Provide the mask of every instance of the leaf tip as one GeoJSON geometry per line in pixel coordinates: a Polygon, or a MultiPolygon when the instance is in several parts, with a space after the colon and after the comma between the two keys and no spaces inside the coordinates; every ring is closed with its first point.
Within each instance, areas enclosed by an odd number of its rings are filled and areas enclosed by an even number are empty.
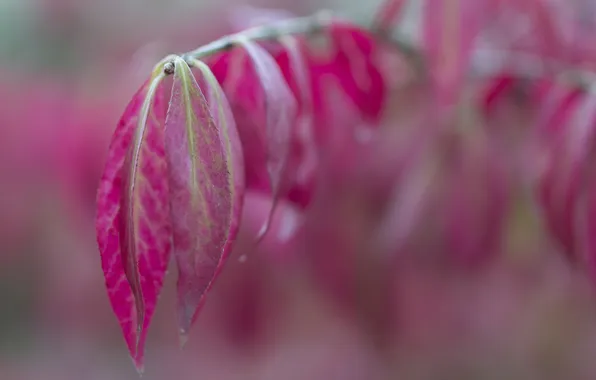
{"type": "Polygon", "coordinates": [[[179,345],[180,349],[184,349],[188,341],[189,337],[188,333],[188,329],[182,328],[179,331],[179,345]]]}
{"type": "Polygon", "coordinates": [[[143,361],[143,358],[139,356],[135,356],[134,358],[133,356],[133,362],[138,375],[139,375],[139,378],[142,378],[144,374],[145,369],[143,361]]]}
{"type": "Polygon", "coordinates": [[[255,245],[258,246],[262,241],[266,235],[270,228],[271,222],[272,217],[270,212],[265,222],[262,226],[257,234],[255,241],[255,245]]]}
{"type": "Polygon", "coordinates": [[[179,305],[179,314],[178,321],[179,333],[178,331],[179,339],[179,345],[182,350],[188,340],[188,338],[190,329],[193,322],[193,318],[195,314],[196,307],[196,303],[192,302],[180,302],[179,305]]]}
{"type": "MultiPolygon", "coordinates": [[[[134,353],[136,357],[140,351],[139,350],[141,347],[141,339],[143,331],[143,323],[141,318],[139,318],[139,321],[137,325],[136,336],[136,338],[134,348],[134,353]]],[[[142,366],[142,362],[140,365],[142,366]]]]}

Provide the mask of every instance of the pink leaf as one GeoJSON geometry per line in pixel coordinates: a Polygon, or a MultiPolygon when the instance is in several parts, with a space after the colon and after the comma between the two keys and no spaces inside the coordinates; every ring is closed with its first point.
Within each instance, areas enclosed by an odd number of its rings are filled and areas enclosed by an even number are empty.
{"type": "Polygon", "coordinates": [[[143,368],[144,344],[147,332],[163,282],[169,258],[171,233],[168,198],[167,168],[164,153],[162,124],[165,118],[165,103],[163,98],[162,75],[153,75],[134,96],[124,113],[114,133],[110,146],[106,165],[97,196],[97,218],[96,222],[97,236],[108,293],[114,311],[120,323],[130,352],[139,371],[143,368]]]}
{"type": "Polygon", "coordinates": [[[329,33],[336,52],[334,65],[343,66],[348,70],[337,75],[344,90],[361,112],[365,121],[370,122],[378,122],[386,99],[387,91],[384,79],[380,71],[378,59],[380,51],[377,46],[376,37],[369,32],[350,23],[338,22],[331,26],[329,33]]]}
{"type": "Polygon", "coordinates": [[[465,74],[468,68],[473,45],[478,34],[485,21],[488,2],[484,0],[426,0],[424,4],[423,29],[423,40],[429,62],[429,68],[440,104],[452,105],[456,100],[465,79],[465,74]]]}
{"type": "Polygon", "coordinates": [[[297,37],[293,36],[282,36],[279,41],[283,49],[282,54],[276,57],[276,61],[286,81],[297,99],[302,114],[309,115],[312,111],[312,89],[310,85],[310,78],[306,59],[304,52],[305,47],[303,41],[297,37]]]}
{"type": "Polygon", "coordinates": [[[266,148],[262,132],[263,128],[256,127],[264,124],[262,113],[253,111],[259,108],[258,104],[262,98],[262,94],[259,88],[256,77],[243,51],[237,49],[212,57],[209,61],[209,65],[213,73],[221,84],[232,108],[238,131],[242,144],[245,166],[246,187],[270,193],[269,180],[266,167],[266,148]]]}
{"type": "Polygon", "coordinates": [[[173,226],[174,252],[178,267],[178,301],[180,334],[183,343],[205,300],[206,295],[226,261],[237,233],[241,215],[244,187],[243,158],[234,120],[225,97],[208,68],[198,61],[201,72],[201,82],[206,84],[208,91],[207,98],[184,60],[178,58],[175,62],[175,73],[171,100],[166,120],[166,153],[169,169],[171,211],[173,226]]]}
{"type": "Polygon", "coordinates": [[[279,197],[289,189],[288,163],[291,149],[293,129],[297,116],[297,103],[280,70],[272,56],[263,48],[257,44],[241,37],[237,42],[242,47],[252,63],[252,68],[257,78],[258,84],[262,91],[262,103],[256,112],[262,112],[264,116],[264,125],[256,125],[258,129],[262,128],[260,136],[266,148],[266,164],[273,196],[273,202],[270,215],[259,234],[259,241],[266,234],[279,197]]]}
{"type": "Polygon", "coordinates": [[[378,122],[387,94],[387,87],[385,83],[385,79],[382,75],[380,69],[381,50],[376,41],[376,36],[370,32],[349,23],[338,22],[332,25],[330,32],[331,38],[336,50],[336,54],[334,65],[344,66],[349,70],[345,73],[338,75],[341,85],[348,95],[362,113],[365,120],[371,122],[378,122]]]}
{"type": "Polygon", "coordinates": [[[314,138],[313,106],[311,82],[306,60],[303,41],[296,37],[288,36],[279,39],[284,51],[275,58],[282,72],[286,81],[294,93],[299,105],[298,114],[293,130],[291,152],[288,164],[288,175],[293,185],[288,195],[289,199],[304,206],[310,201],[317,164],[318,160],[314,138]]]}
{"type": "Polygon", "coordinates": [[[382,111],[387,97],[387,86],[380,70],[379,53],[374,37],[368,32],[352,24],[340,21],[336,21],[330,26],[328,32],[329,44],[322,50],[311,44],[305,52],[311,76],[313,109],[315,120],[314,137],[319,150],[325,150],[332,133],[327,127],[334,122],[329,119],[329,104],[326,98],[329,93],[330,83],[338,83],[346,97],[360,113],[359,117],[364,123],[377,125],[382,115],[382,111]]]}
{"type": "Polygon", "coordinates": [[[594,137],[594,116],[596,112],[596,97],[584,93],[581,89],[555,86],[553,96],[545,105],[541,123],[538,125],[541,138],[545,140],[546,157],[545,170],[539,178],[538,187],[538,195],[546,216],[547,225],[555,237],[562,245],[569,257],[573,257],[577,254],[576,217],[576,210],[578,199],[584,186],[584,173],[590,153],[591,142],[594,137]]]}

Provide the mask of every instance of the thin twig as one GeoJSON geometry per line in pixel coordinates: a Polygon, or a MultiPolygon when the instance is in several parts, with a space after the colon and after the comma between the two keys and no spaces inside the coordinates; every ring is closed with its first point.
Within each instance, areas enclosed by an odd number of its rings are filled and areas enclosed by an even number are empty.
{"type": "MultiPolygon", "coordinates": [[[[325,10],[310,16],[283,20],[269,24],[250,28],[243,31],[222,37],[198,48],[182,55],[182,58],[186,60],[188,64],[192,64],[193,60],[206,58],[235,47],[238,38],[244,38],[253,41],[276,41],[285,36],[298,35],[307,36],[317,36],[322,34],[329,26],[333,24],[337,25],[349,21],[339,17],[330,12],[325,10]]],[[[392,37],[380,32],[376,32],[378,39],[393,46],[403,54],[417,72],[424,72],[424,64],[421,53],[403,39],[396,37],[392,37]]],[[[372,29],[362,26],[364,29],[368,29],[373,33],[375,33],[372,29]]]]}
{"type": "MultiPolygon", "coordinates": [[[[494,49],[479,49],[474,52],[471,62],[470,75],[475,78],[491,76],[500,72],[507,71],[522,78],[534,79],[547,75],[555,74],[558,78],[575,84],[587,89],[593,88],[596,83],[596,73],[586,70],[575,69],[572,65],[528,53],[516,52],[494,49]]],[[[200,60],[235,47],[239,38],[255,41],[278,41],[285,36],[298,35],[314,37],[320,35],[326,31],[329,26],[349,22],[328,11],[322,11],[310,16],[287,19],[260,26],[250,28],[240,32],[225,36],[182,55],[183,59],[191,66],[194,60],[200,60]]],[[[396,31],[389,33],[385,30],[379,30],[373,26],[359,25],[364,29],[374,34],[379,41],[393,47],[404,56],[419,78],[423,78],[427,70],[421,49],[408,42],[406,38],[396,31]]],[[[159,63],[167,71],[165,75],[172,74],[171,65],[163,66],[165,58],[159,63]]]]}
{"type": "Polygon", "coordinates": [[[196,59],[202,59],[212,55],[229,49],[234,46],[234,41],[239,37],[245,38],[251,41],[265,41],[269,40],[274,41],[283,36],[292,35],[313,35],[321,32],[333,20],[325,16],[327,12],[321,12],[311,16],[282,20],[271,24],[254,27],[231,35],[226,36],[202,46],[197,49],[187,53],[184,55],[196,59]]]}

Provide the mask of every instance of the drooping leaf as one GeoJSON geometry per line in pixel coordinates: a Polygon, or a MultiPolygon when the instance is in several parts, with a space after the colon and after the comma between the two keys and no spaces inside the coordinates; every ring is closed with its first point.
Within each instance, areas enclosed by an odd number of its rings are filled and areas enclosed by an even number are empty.
{"type": "Polygon", "coordinates": [[[292,186],[287,197],[292,201],[305,207],[309,202],[312,194],[316,169],[318,161],[316,146],[314,139],[314,119],[311,80],[306,57],[304,53],[305,45],[302,39],[292,36],[280,37],[280,44],[283,50],[275,57],[287,83],[292,90],[298,102],[298,115],[293,130],[291,145],[291,152],[288,164],[288,176],[292,186]]]}
{"type": "MultiPolygon", "coordinates": [[[[364,126],[374,125],[380,118],[387,93],[385,81],[380,72],[380,63],[373,35],[351,23],[337,21],[324,33],[332,45],[330,49],[320,49],[300,37],[283,37],[278,44],[257,45],[265,48],[272,55],[286,82],[297,101],[298,115],[296,122],[291,127],[289,160],[283,176],[281,195],[304,207],[310,202],[319,152],[329,145],[330,132],[328,127],[335,122],[329,118],[330,110],[326,110],[329,81],[339,83],[348,99],[359,112],[358,118],[364,119],[364,126]]],[[[240,48],[216,56],[208,62],[224,88],[233,107],[246,158],[247,187],[263,192],[271,192],[270,180],[266,168],[267,157],[262,156],[268,152],[268,141],[263,139],[266,114],[262,111],[266,95],[259,84],[260,80],[252,62],[240,48]]],[[[346,133],[354,133],[350,128],[346,128],[346,133]]],[[[266,227],[261,231],[266,232],[266,227]]]]}
{"type": "Polygon", "coordinates": [[[484,0],[426,0],[424,6],[422,23],[423,33],[423,45],[428,58],[431,78],[440,104],[449,106],[455,103],[464,81],[469,65],[472,50],[475,40],[486,20],[488,2],[484,0]]]}
{"type": "Polygon", "coordinates": [[[537,195],[544,214],[547,228],[569,257],[573,257],[576,252],[576,243],[574,227],[574,207],[576,195],[579,190],[578,182],[570,179],[578,174],[573,175],[568,170],[573,169],[566,164],[561,165],[560,159],[565,160],[567,153],[563,150],[565,137],[570,126],[569,120],[581,102],[584,93],[579,89],[552,82],[542,90],[542,106],[538,114],[538,121],[536,125],[539,140],[543,145],[545,160],[543,172],[539,174],[537,185],[537,195]]]}
{"type": "Polygon", "coordinates": [[[577,88],[559,85],[552,88],[555,92],[549,102],[545,102],[542,120],[538,127],[545,145],[545,162],[544,171],[538,179],[538,197],[544,211],[548,228],[562,246],[567,255],[571,258],[576,258],[577,252],[577,203],[584,187],[584,173],[589,162],[591,144],[596,132],[594,118],[596,111],[596,99],[593,95],[588,94],[577,88]]]}
{"type": "Polygon", "coordinates": [[[108,294],[115,313],[119,321],[130,352],[139,371],[143,370],[144,344],[147,332],[163,282],[169,258],[171,233],[167,175],[163,137],[163,123],[165,119],[164,89],[161,83],[163,76],[157,70],[153,75],[134,96],[124,113],[113,135],[105,168],[98,192],[96,230],[108,294]]]}
{"type": "Polygon", "coordinates": [[[337,20],[330,24],[321,40],[310,41],[304,50],[311,81],[314,122],[313,135],[318,151],[325,151],[333,132],[328,129],[335,122],[328,116],[333,113],[329,110],[328,94],[332,92],[331,88],[337,83],[346,97],[359,113],[358,118],[363,120],[356,123],[360,126],[374,126],[379,123],[388,93],[385,78],[381,75],[381,70],[379,50],[374,35],[348,22],[337,20]]]}
{"type": "Polygon", "coordinates": [[[167,113],[165,133],[166,145],[166,155],[169,167],[170,196],[174,251],[179,275],[177,282],[179,326],[183,343],[211,287],[226,261],[237,233],[241,212],[244,186],[243,159],[234,121],[226,99],[208,68],[201,66],[201,77],[208,90],[207,98],[186,62],[176,58],[171,102],[167,113]]]}
{"type": "Polygon", "coordinates": [[[337,78],[342,89],[360,111],[364,121],[371,123],[378,123],[387,95],[387,90],[385,82],[380,70],[380,52],[374,35],[369,32],[350,23],[338,21],[332,24],[328,32],[333,54],[327,68],[328,74],[333,75],[337,78]]]}
{"type": "Polygon", "coordinates": [[[292,90],[298,102],[299,107],[303,114],[309,115],[312,111],[312,89],[310,83],[310,76],[304,51],[306,48],[302,40],[294,36],[282,36],[279,40],[283,52],[276,57],[276,61],[287,83],[292,90]]]}
{"type": "Polygon", "coordinates": [[[258,236],[259,241],[266,233],[279,198],[289,187],[288,165],[291,149],[293,129],[297,115],[297,105],[292,93],[285,81],[283,76],[273,57],[263,48],[256,43],[240,37],[237,42],[248,56],[262,92],[262,102],[259,106],[259,110],[252,111],[260,113],[264,116],[264,125],[255,126],[260,129],[260,136],[266,148],[266,163],[273,199],[272,209],[270,215],[258,236]]]}
{"type": "Polygon", "coordinates": [[[246,187],[269,194],[271,192],[266,164],[267,147],[265,145],[266,141],[262,138],[263,134],[264,116],[259,112],[255,112],[259,107],[262,101],[262,93],[258,84],[258,80],[244,52],[234,49],[210,58],[207,62],[213,73],[222,87],[232,109],[237,128],[242,144],[245,167],[245,173],[246,187]]]}

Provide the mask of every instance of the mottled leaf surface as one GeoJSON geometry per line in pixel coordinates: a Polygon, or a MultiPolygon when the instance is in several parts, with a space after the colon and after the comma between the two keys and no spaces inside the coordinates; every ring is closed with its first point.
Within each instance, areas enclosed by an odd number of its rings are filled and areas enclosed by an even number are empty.
{"type": "Polygon", "coordinates": [[[178,295],[179,323],[181,338],[185,338],[208,292],[226,260],[237,232],[240,217],[244,183],[242,157],[239,141],[227,102],[220,89],[213,90],[214,80],[207,81],[206,85],[214,96],[209,103],[188,65],[181,59],[176,59],[171,101],[166,120],[166,152],[169,168],[170,197],[173,228],[174,253],[178,267],[178,295]]]}
{"type": "Polygon", "coordinates": [[[134,96],[125,111],[113,135],[104,172],[98,192],[96,229],[108,294],[115,313],[119,321],[130,352],[139,371],[143,369],[144,344],[147,332],[163,282],[169,258],[171,233],[169,214],[167,171],[163,138],[163,125],[165,117],[164,90],[160,83],[162,77],[155,74],[134,96]]]}
{"type": "Polygon", "coordinates": [[[545,165],[538,182],[538,195],[545,214],[547,226],[569,256],[576,257],[578,247],[577,242],[576,210],[578,200],[584,186],[584,173],[590,153],[591,145],[594,135],[594,117],[596,110],[596,99],[577,88],[561,85],[556,85],[552,88],[550,96],[545,99],[544,108],[540,115],[541,119],[538,125],[540,137],[544,142],[545,165]]]}

